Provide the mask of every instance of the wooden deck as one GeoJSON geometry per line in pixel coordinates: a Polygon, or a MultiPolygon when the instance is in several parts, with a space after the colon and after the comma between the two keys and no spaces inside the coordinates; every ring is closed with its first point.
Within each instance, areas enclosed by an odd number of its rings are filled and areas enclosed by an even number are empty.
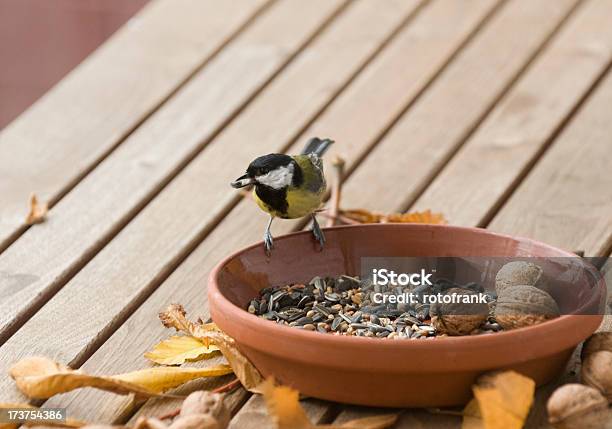
{"type": "MultiPolygon", "coordinates": [[[[337,141],[326,158],[342,155],[348,163],[342,205],[388,211],[433,209],[444,213],[451,224],[486,227],[496,231],[535,238],[569,250],[584,250],[587,256],[609,256],[612,250],[612,25],[612,0],[385,0],[155,0],[0,135],[0,403],[25,401],[6,373],[11,364],[27,355],[42,355],[98,373],[117,373],[149,365],[141,355],[169,333],[156,321],[157,312],[172,302],[183,303],[192,314],[207,318],[206,279],[212,265],[235,249],[259,241],[267,218],[228,185],[255,156],[271,152],[298,152],[306,138],[315,135],[332,137],[337,141]],[[23,223],[32,191],[51,206],[47,222],[29,227],[23,223]]],[[[177,406],[171,399],[135,404],[126,397],[85,389],[48,400],[44,405],[67,407],[70,415],[94,422],[127,422],[141,414],[158,415],[177,406]]],[[[232,393],[233,428],[271,428],[261,398],[240,390],[232,393]]],[[[313,421],[336,422],[381,411],[305,399],[303,403],[313,421]]],[[[460,418],[407,409],[395,428],[459,428],[460,418]]],[[[553,386],[540,388],[527,428],[547,427],[543,405],[553,386]]],[[[289,221],[274,224],[274,235],[291,232],[303,224],[289,221]]],[[[576,363],[572,362],[564,379],[571,379],[576,363]]],[[[202,381],[187,387],[213,385],[202,381]]]]}

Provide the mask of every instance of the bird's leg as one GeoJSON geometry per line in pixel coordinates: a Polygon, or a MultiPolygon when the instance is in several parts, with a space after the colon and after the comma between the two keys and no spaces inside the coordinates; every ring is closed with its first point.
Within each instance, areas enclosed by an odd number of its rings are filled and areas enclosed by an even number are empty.
{"type": "Polygon", "coordinates": [[[325,238],[323,232],[320,227],[317,221],[315,214],[311,214],[311,215],[313,223],[312,231],[315,238],[319,243],[321,247],[321,249],[323,249],[325,242],[325,238]]]}
{"type": "Polygon", "coordinates": [[[273,238],[270,230],[272,222],[274,218],[275,217],[271,215],[265,231],[263,237],[265,252],[269,257],[271,253],[271,249],[273,248],[273,238]]]}

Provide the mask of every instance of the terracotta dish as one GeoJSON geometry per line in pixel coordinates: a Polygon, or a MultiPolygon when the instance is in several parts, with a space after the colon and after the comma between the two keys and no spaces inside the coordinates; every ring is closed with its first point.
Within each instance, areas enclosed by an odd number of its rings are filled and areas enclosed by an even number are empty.
{"type": "Polygon", "coordinates": [[[247,304],[263,287],[309,281],[314,276],[359,275],[361,257],[382,256],[514,256],[570,257],[575,255],[537,241],[498,234],[482,229],[416,224],[375,224],[325,229],[327,244],[322,252],[317,250],[309,231],[276,238],[271,258],[265,257],[262,242],[246,248],[226,258],[212,271],[209,281],[209,296],[211,315],[220,328],[236,340],[241,350],[265,376],[273,375],[280,383],[292,386],[305,395],[328,400],[362,405],[396,407],[426,407],[465,404],[471,398],[471,386],[478,375],[496,369],[513,369],[533,378],[540,385],[554,379],[564,368],[575,347],[597,329],[602,319],[597,310],[605,298],[605,286],[602,281],[572,285],[572,298],[554,296],[562,305],[563,316],[535,326],[487,335],[439,338],[428,340],[393,340],[325,334],[286,327],[257,317],[245,311],[247,304]]]}

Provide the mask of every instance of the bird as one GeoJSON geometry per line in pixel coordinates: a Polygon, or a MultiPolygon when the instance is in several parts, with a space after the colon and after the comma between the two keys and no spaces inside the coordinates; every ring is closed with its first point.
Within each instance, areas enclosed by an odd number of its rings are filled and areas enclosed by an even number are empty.
{"type": "Polygon", "coordinates": [[[321,205],[326,189],[326,182],[323,170],[322,156],[335,141],[327,138],[314,137],[308,140],[301,154],[292,156],[286,154],[276,153],[269,154],[258,157],[249,164],[245,174],[241,176],[231,183],[232,187],[237,189],[254,185],[253,198],[260,208],[270,216],[263,238],[265,252],[269,256],[273,247],[273,238],[270,229],[274,218],[289,219],[294,219],[311,216],[313,224],[312,233],[322,249],[325,243],[325,237],[318,223],[314,214],[321,205]]]}

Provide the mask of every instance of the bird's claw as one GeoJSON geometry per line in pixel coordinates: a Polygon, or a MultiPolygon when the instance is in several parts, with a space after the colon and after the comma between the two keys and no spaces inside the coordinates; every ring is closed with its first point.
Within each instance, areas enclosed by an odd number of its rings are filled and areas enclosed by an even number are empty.
{"type": "Polygon", "coordinates": [[[263,238],[264,244],[264,248],[267,256],[271,256],[271,250],[273,247],[273,239],[272,235],[270,231],[266,231],[264,234],[263,238]]]}
{"type": "Polygon", "coordinates": [[[321,250],[323,249],[326,241],[325,238],[324,234],[316,220],[314,220],[312,230],[312,232],[316,240],[319,242],[321,250]]]}

